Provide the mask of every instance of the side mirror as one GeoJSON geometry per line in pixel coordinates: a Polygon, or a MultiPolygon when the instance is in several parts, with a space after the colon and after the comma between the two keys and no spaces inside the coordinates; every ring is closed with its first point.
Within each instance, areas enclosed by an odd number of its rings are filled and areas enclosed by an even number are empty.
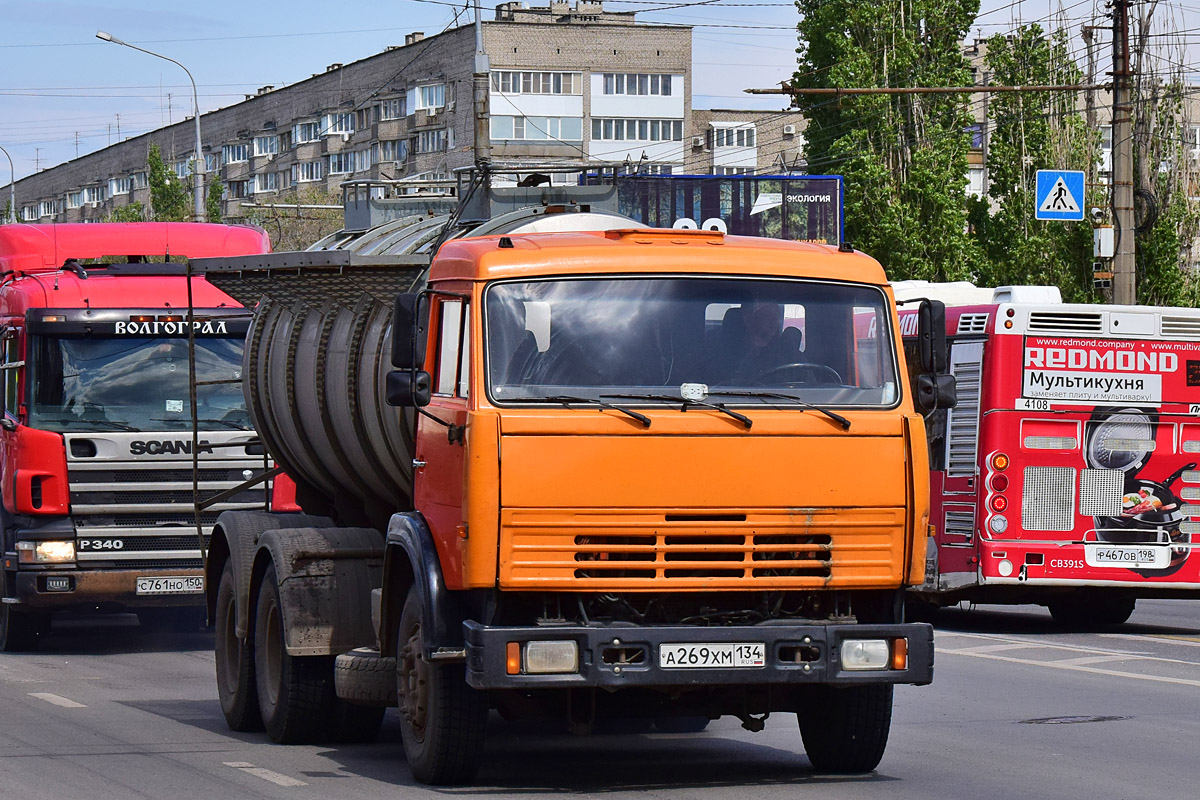
{"type": "Polygon", "coordinates": [[[921,372],[941,374],[948,370],[948,346],[946,332],[946,319],[944,302],[933,300],[923,300],[918,310],[918,334],[921,372]]]}
{"type": "Polygon", "coordinates": [[[432,394],[431,376],[427,372],[416,370],[398,370],[389,372],[386,377],[386,400],[389,405],[403,407],[422,407],[428,405],[431,400],[432,394]]]}
{"type": "Polygon", "coordinates": [[[939,409],[954,408],[957,404],[956,378],[952,375],[923,373],[917,376],[915,403],[922,412],[929,412],[939,409]]]}
{"type": "Polygon", "coordinates": [[[425,293],[405,293],[397,296],[395,301],[392,324],[392,348],[391,359],[393,366],[399,369],[422,369],[427,341],[427,317],[428,301],[425,293]]]}

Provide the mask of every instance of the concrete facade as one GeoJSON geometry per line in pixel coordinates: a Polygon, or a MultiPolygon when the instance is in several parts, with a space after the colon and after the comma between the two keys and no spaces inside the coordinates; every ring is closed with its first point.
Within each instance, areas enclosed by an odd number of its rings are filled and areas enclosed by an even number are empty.
{"type": "MultiPolygon", "coordinates": [[[[646,172],[702,174],[736,169],[779,173],[781,164],[796,166],[803,124],[794,112],[692,111],[691,28],[637,23],[632,12],[609,12],[598,2],[579,0],[532,9],[516,1],[496,7],[496,19],[481,24],[491,68],[489,96],[492,162],[502,165],[546,161],[627,163],[646,172]],[[718,128],[742,128],[741,145],[727,145],[718,128]],[[754,145],[747,145],[745,131],[755,126],[754,145]]],[[[263,87],[245,101],[201,115],[201,137],[207,165],[206,186],[218,174],[225,187],[223,216],[231,221],[246,217],[245,203],[267,203],[310,187],[332,195],[345,179],[419,180],[448,177],[453,170],[474,163],[473,83],[475,35],[470,25],[428,37],[409,33],[404,44],[353,63],[327,65],[324,71],[286,87],[263,87]]],[[[157,144],[168,167],[183,180],[189,176],[194,147],[194,124],[190,119],[129,139],[17,181],[18,215],[26,221],[98,221],[133,201],[149,207],[147,160],[150,145],[157,144]]]]}

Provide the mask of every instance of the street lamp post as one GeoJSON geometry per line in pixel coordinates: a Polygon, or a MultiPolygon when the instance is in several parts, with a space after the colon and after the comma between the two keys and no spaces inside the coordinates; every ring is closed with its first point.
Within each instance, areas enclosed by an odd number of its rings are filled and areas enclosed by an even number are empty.
{"type": "Polygon", "coordinates": [[[126,42],[104,31],[97,31],[96,37],[102,40],[125,46],[156,57],[172,62],[184,70],[192,84],[194,105],[195,144],[194,173],[194,206],[193,220],[197,222],[204,222],[204,177],[206,166],[201,141],[200,116],[196,83],[191,73],[184,65],[172,58],[126,42]]]}
{"type": "Polygon", "coordinates": [[[7,150],[0,146],[0,151],[7,157],[10,165],[10,183],[9,222],[16,223],[15,179],[15,171],[11,157],[7,150]]]}

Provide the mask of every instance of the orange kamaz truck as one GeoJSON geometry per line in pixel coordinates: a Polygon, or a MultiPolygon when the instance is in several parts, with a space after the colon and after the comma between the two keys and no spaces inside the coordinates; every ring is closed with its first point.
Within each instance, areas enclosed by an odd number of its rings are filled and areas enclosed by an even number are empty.
{"type": "Polygon", "coordinates": [[[406,758],[417,780],[435,784],[470,782],[480,765],[490,709],[507,719],[547,718],[579,733],[615,720],[643,729],[695,730],[726,714],[759,731],[769,714],[796,714],[804,749],[816,770],[870,772],[880,761],[888,738],[894,684],[929,684],[933,666],[932,628],[903,622],[904,590],[922,583],[928,530],[928,463],[923,418],[916,408],[952,400],[952,386],[935,372],[946,357],[936,303],[923,307],[922,398],[912,397],[892,293],[878,262],[853,250],[692,230],[611,229],[621,221],[585,213],[558,225],[551,208],[509,217],[442,244],[435,257],[329,251],[201,261],[208,279],[255,309],[244,369],[250,411],[271,455],[295,481],[302,514],[227,512],[218,519],[207,566],[210,609],[216,624],[217,684],[225,717],[237,731],[263,726],[277,742],[372,739],[387,706],[398,706],[406,758]],[[567,226],[595,231],[524,233],[567,226]]]}

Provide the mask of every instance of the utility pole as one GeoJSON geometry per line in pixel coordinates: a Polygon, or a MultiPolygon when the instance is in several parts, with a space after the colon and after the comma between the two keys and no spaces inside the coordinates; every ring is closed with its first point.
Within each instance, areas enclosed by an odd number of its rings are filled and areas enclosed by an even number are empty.
{"type": "Polygon", "coordinates": [[[1136,303],[1134,195],[1132,107],[1130,85],[1129,50],[1129,0],[1113,0],[1113,84],[1112,201],[1115,229],[1115,250],[1113,262],[1113,294],[1115,304],[1132,305],[1136,303]]]}
{"type": "Polygon", "coordinates": [[[474,1],[474,28],[476,44],[476,51],[474,57],[473,94],[474,130],[473,143],[476,168],[482,172],[484,180],[488,180],[486,172],[491,159],[489,98],[490,60],[484,48],[479,0],[474,1]]]}

